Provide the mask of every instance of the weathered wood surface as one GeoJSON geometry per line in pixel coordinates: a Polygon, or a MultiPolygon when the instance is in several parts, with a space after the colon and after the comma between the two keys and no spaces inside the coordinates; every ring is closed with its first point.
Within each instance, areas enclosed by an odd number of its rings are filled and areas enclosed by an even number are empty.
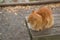
{"type": "MultiPolygon", "coordinates": [[[[23,6],[22,8],[19,8],[15,10],[18,10],[15,14],[14,12],[7,11],[8,8],[6,8],[6,10],[4,9],[5,7],[0,8],[0,40],[30,40],[32,34],[32,37],[34,39],[36,38],[38,39],[40,37],[40,35],[42,36],[41,33],[38,33],[38,32],[33,32],[33,31],[28,32],[29,30],[26,28],[26,25],[25,25],[25,17],[28,15],[32,12],[32,10],[35,10],[35,8],[40,7],[40,6],[31,6],[31,8],[28,7],[30,9],[26,9],[23,6]],[[18,13],[16,14],[16,13],[18,13]],[[30,33],[32,33],[30,34],[30,33]],[[2,13],[1,12],[2,12],[2,13]],[[38,37],[39,36],[39,37],[38,37]]],[[[56,11],[54,11],[54,13],[58,13],[59,15],[60,11],[59,11],[60,9],[58,8],[56,9],[56,11]]],[[[49,31],[53,32],[52,30],[54,30],[54,33],[52,33],[53,34],[55,33],[55,29],[49,30],[49,31]]],[[[48,33],[51,33],[49,32],[47,33],[47,31],[45,33],[46,36],[48,33]]],[[[59,29],[58,28],[60,28],[60,27],[57,27],[58,30],[57,31],[60,33],[59,31],[58,31],[59,29]]],[[[12,9],[14,9],[16,7],[14,6],[12,9]]],[[[47,40],[50,39],[49,38],[47,40]]],[[[60,38],[60,37],[57,37],[60,38]]],[[[9,7],[10,8],[10,7],[9,7]]],[[[55,9],[54,10],[55,10],[55,9]]],[[[58,18],[57,18],[58,19],[58,18]]],[[[56,32],[57,33],[57,32],[56,32]]],[[[46,38],[47,38],[47,37],[46,38]]]]}
{"type": "MultiPolygon", "coordinates": [[[[60,40],[60,7],[52,9],[54,18],[54,24],[53,28],[46,30],[38,32],[34,31],[33,31],[29,29],[31,36],[32,40],[60,40]]],[[[27,23],[27,27],[29,27],[28,22],[27,23]]]]}
{"type": "Polygon", "coordinates": [[[30,40],[29,34],[25,24],[24,19],[26,12],[26,11],[22,9],[22,11],[21,9],[16,16],[15,13],[10,13],[2,8],[0,11],[0,40],[30,40]],[[23,13],[23,11],[24,11],[24,12],[23,13]]]}
{"type": "Polygon", "coordinates": [[[60,0],[42,0],[36,1],[32,2],[34,1],[30,2],[31,1],[27,2],[26,1],[24,2],[19,1],[15,2],[9,2],[6,0],[6,2],[0,3],[0,6],[10,6],[21,5],[27,6],[28,5],[38,5],[45,4],[56,3],[60,3],[60,0]]]}

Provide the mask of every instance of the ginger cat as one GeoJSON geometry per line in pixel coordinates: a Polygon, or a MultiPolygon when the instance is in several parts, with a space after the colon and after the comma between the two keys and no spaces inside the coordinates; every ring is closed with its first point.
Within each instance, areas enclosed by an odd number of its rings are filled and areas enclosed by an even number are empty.
{"type": "Polygon", "coordinates": [[[42,7],[34,11],[29,15],[28,19],[28,23],[30,23],[31,27],[31,29],[36,31],[43,30],[47,29],[52,27],[54,23],[53,15],[52,14],[52,10],[47,7],[42,7]]]}

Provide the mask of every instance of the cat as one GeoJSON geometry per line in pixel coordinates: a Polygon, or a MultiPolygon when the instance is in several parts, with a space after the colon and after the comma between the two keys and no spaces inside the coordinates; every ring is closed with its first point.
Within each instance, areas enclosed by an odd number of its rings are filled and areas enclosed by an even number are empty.
{"type": "Polygon", "coordinates": [[[47,29],[52,27],[54,23],[54,19],[52,14],[52,10],[50,8],[46,7],[42,7],[38,9],[33,11],[32,12],[28,17],[28,23],[30,23],[32,31],[33,30],[38,31],[47,29]]]}

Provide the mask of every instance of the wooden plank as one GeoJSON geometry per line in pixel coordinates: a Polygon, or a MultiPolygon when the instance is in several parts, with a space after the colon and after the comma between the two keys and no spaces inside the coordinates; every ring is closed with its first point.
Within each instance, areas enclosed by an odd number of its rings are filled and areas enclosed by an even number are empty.
{"type": "MultiPolygon", "coordinates": [[[[28,31],[26,25],[24,25],[24,16],[22,17],[21,15],[25,13],[21,13],[21,10],[18,14],[18,15],[13,14],[15,13],[9,13],[9,12],[2,9],[0,11],[0,40],[30,40],[30,35],[29,37],[28,31]]],[[[23,10],[22,9],[22,11],[23,11],[23,10]]]]}
{"type": "Polygon", "coordinates": [[[32,5],[42,5],[49,4],[60,3],[60,0],[56,1],[44,1],[46,2],[42,1],[32,2],[25,2],[17,3],[19,2],[9,3],[0,3],[0,6],[14,6],[19,5],[23,6],[32,5]]]}

